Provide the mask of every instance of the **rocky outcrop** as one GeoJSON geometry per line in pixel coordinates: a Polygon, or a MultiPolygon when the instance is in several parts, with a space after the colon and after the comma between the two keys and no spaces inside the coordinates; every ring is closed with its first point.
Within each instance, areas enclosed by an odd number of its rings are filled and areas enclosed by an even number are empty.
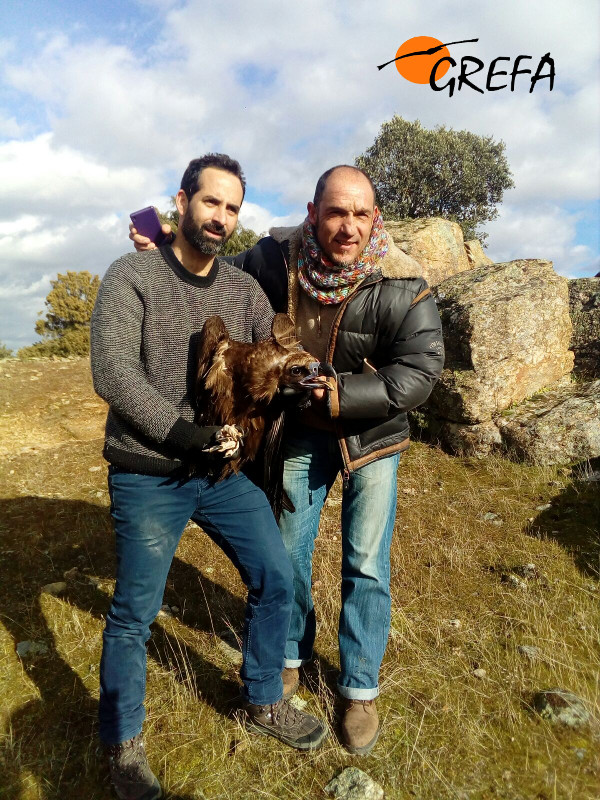
{"type": "Polygon", "coordinates": [[[566,383],[544,391],[484,422],[473,424],[452,422],[431,416],[427,421],[429,434],[443,443],[456,455],[483,458],[493,453],[507,455],[515,460],[547,465],[580,462],[600,456],[600,380],[584,383],[566,383]]]}
{"type": "Polygon", "coordinates": [[[528,259],[486,266],[470,270],[445,280],[435,291],[442,320],[446,350],[446,366],[428,404],[437,416],[449,422],[473,425],[486,422],[510,406],[555,383],[572,370],[573,355],[569,348],[572,326],[569,318],[567,280],[555,274],[550,261],[528,259]]]}
{"type": "MultiPolygon", "coordinates": [[[[573,384],[570,374],[573,364],[573,354],[569,349],[572,333],[569,311],[569,289],[567,280],[554,273],[551,262],[531,259],[483,266],[451,277],[434,289],[443,323],[446,360],[444,371],[423,412],[428,430],[454,453],[465,456],[484,457],[493,452],[508,454],[517,459],[539,464],[570,463],[600,456],[600,380],[573,384]]],[[[596,310],[595,278],[586,280],[570,291],[572,314],[574,293],[584,315],[596,310]]],[[[596,317],[586,317],[585,331],[593,330],[596,317]]]]}
{"type": "Polygon", "coordinates": [[[423,269],[424,275],[431,287],[435,286],[449,277],[470,269],[471,265],[467,256],[461,228],[458,224],[441,218],[431,218],[397,221],[386,221],[385,226],[388,233],[402,250],[419,262],[423,269]]]}
{"type": "Polygon", "coordinates": [[[570,385],[545,392],[510,410],[495,420],[505,450],[519,459],[541,464],[556,464],[580,461],[600,456],[600,380],[587,383],[570,385]]]}
{"type": "Polygon", "coordinates": [[[453,453],[463,456],[479,458],[483,458],[496,451],[501,452],[503,448],[503,441],[499,430],[493,420],[473,425],[462,423],[443,421],[438,420],[436,426],[435,422],[431,427],[439,439],[447,445],[453,453]]]}
{"type": "Polygon", "coordinates": [[[574,372],[586,379],[600,378],[600,281],[597,277],[569,280],[569,307],[573,328],[571,347],[575,355],[574,372]]]}

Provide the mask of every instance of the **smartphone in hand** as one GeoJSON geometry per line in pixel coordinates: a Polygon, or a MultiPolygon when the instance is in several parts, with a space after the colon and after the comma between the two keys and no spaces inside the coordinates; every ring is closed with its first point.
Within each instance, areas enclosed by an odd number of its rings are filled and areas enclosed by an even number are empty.
{"type": "Polygon", "coordinates": [[[148,238],[158,246],[164,244],[166,237],[161,228],[161,223],[156,208],[152,206],[130,213],[130,217],[132,222],[138,233],[148,238]]]}

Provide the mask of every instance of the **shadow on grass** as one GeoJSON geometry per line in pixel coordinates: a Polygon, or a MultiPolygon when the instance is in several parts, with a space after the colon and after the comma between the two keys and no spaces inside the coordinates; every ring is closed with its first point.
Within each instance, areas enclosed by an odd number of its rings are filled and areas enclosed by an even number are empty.
{"type": "MultiPolygon", "coordinates": [[[[101,621],[111,605],[109,597],[86,579],[83,569],[102,580],[114,576],[114,546],[109,509],[86,502],[29,497],[0,500],[0,620],[16,645],[23,641],[43,642],[47,651],[22,660],[24,674],[37,696],[34,700],[22,684],[10,686],[4,703],[16,704],[11,692],[19,693],[23,701],[7,722],[7,734],[0,750],[0,799],[11,800],[40,795],[32,788],[32,795],[26,794],[29,775],[37,780],[43,798],[86,798],[97,800],[111,797],[96,732],[97,702],[85,685],[85,668],[78,666],[77,673],[62,656],[42,609],[40,588],[63,579],[64,572],[78,568],[59,598],[101,621]]],[[[234,676],[225,674],[174,635],[154,625],[148,653],[163,667],[168,664],[172,676],[194,692],[221,714],[230,715],[239,689],[234,676]],[[185,665],[191,668],[195,679],[190,682],[185,665]]],[[[213,631],[213,618],[222,616],[241,629],[245,603],[226,589],[203,576],[194,567],[175,558],[169,576],[165,597],[185,598],[185,623],[205,631],[213,631]]],[[[185,800],[184,795],[168,795],[173,799],[185,800]]],[[[97,670],[97,663],[88,666],[90,673],[97,670]]]]}
{"type": "Polygon", "coordinates": [[[530,534],[542,535],[554,540],[570,553],[576,565],[582,573],[597,580],[600,578],[600,480],[590,480],[594,473],[600,472],[600,459],[593,459],[585,470],[575,468],[573,480],[566,490],[553,499],[551,507],[541,512],[530,525],[528,530],[530,534]]]}

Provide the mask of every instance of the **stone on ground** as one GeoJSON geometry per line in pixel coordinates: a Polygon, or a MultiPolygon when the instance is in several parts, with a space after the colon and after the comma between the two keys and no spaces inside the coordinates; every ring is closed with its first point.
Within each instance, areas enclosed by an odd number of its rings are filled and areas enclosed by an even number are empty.
{"type": "Polygon", "coordinates": [[[450,422],[441,422],[435,427],[440,438],[453,452],[462,456],[480,458],[486,457],[493,451],[502,448],[502,438],[499,430],[493,421],[489,420],[484,422],[471,425],[466,423],[450,422]]]}
{"type": "Polygon", "coordinates": [[[583,700],[568,690],[557,688],[537,692],[533,700],[535,709],[541,717],[555,724],[561,724],[570,727],[576,727],[586,724],[590,719],[590,715],[586,708],[583,700]]]}
{"type": "Polygon", "coordinates": [[[38,655],[42,655],[48,653],[48,645],[42,641],[31,641],[28,640],[17,643],[16,649],[18,656],[22,659],[38,655]]]}
{"type": "Polygon", "coordinates": [[[43,586],[41,591],[46,594],[57,596],[64,592],[67,588],[67,583],[63,581],[57,581],[43,586]]]}
{"type": "Polygon", "coordinates": [[[328,794],[333,796],[334,800],[382,800],[384,793],[382,787],[377,783],[367,774],[361,770],[355,767],[351,767],[345,769],[335,778],[325,786],[324,791],[328,794]]]}

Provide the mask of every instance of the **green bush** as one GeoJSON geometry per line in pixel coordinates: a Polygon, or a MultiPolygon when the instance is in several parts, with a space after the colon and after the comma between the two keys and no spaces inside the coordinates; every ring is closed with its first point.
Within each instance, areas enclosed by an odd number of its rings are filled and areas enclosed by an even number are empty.
{"type": "Polygon", "coordinates": [[[396,115],[389,121],[384,123],[373,144],[354,163],[369,174],[376,188],[379,206],[386,220],[439,216],[457,222],[462,228],[465,240],[476,238],[483,240],[487,237],[478,227],[483,223],[498,216],[497,206],[501,202],[504,191],[514,185],[508,163],[504,154],[505,146],[502,141],[496,142],[492,137],[476,135],[468,131],[457,131],[439,125],[433,131],[422,127],[419,121],[409,122],[396,115]]]}

